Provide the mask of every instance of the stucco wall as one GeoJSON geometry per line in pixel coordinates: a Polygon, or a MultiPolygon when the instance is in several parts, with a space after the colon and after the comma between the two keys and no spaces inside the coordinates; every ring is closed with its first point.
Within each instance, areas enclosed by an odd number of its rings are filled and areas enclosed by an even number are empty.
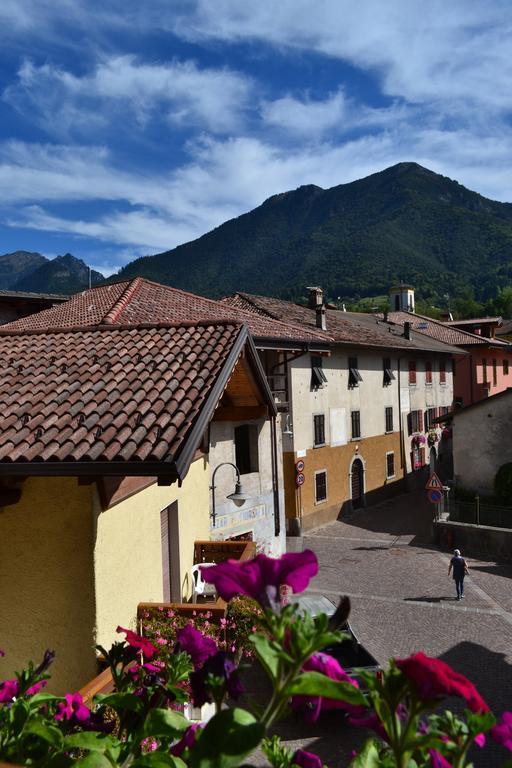
{"type": "Polygon", "coordinates": [[[492,492],[495,475],[500,466],[508,462],[512,462],[512,443],[510,439],[512,424],[512,396],[508,394],[489,398],[466,411],[462,411],[453,419],[453,453],[455,477],[458,485],[484,494],[492,492]]]}
{"type": "MultiPolygon", "coordinates": [[[[189,571],[193,563],[193,547],[195,539],[209,539],[209,470],[207,461],[200,459],[192,464],[180,489],[176,483],[170,486],[153,485],[106,511],[101,510],[99,496],[95,495],[96,538],[94,548],[97,639],[99,643],[108,646],[116,637],[115,629],[118,624],[133,628],[138,602],[163,601],[162,559],[160,525],[160,512],[174,502],[178,501],[180,577],[184,599],[190,595],[189,571]]],[[[171,558],[176,543],[171,541],[171,558]]]]}
{"type": "Polygon", "coordinates": [[[297,458],[295,454],[285,454],[284,466],[285,474],[286,507],[288,517],[301,519],[300,527],[302,531],[336,519],[341,513],[350,509],[351,492],[350,479],[351,464],[356,457],[361,459],[364,469],[364,481],[365,503],[377,502],[396,492],[402,487],[403,471],[400,465],[400,437],[399,432],[351,442],[346,446],[313,448],[308,450],[304,458],[305,466],[305,483],[297,490],[295,483],[295,470],[294,465],[297,458]],[[319,503],[315,503],[315,472],[321,470],[327,471],[327,499],[319,503]],[[395,467],[395,474],[393,478],[387,478],[386,467],[386,455],[389,451],[394,453],[395,467]]]}
{"type": "Polygon", "coordinates": [[[91,509],[91,486],[78,486],[76,478],[29,478],[22,483],[23,494],[19,503],[0,510],[0,609],[1,621],[0,646],[7,654],[0,661],[0,678],[11,676],[14,670],[23,667],[28,660],[39,661],[47,647],[57,651],[53,671],[51,691],[59,693],[80,686],[96,674],[95,655],[93,651],[94,635],[93,524],[91,509]]]}
{"type": "Polygon", "coordinates": [[[243,490],[250,497],[242,506],[238,507],[225,497],[234,491],[236,475],[235,470],[228,466],[220,468],[215,477],[216,513],[215,525],[210,531],[212,539],[224,539],[246,533],[251,532],[259,550],[272,555],[280,555],[285,549],[284,499],[282,473],[282,453],[279,424],[277,428],[277,460],[278,465],[279,511],[281,523],[281,531],[279,536],[275,536],[274,506],[271,449],[271,421],[261,419],[257,421],[245,422],[213,421],[210,426],[210,464],[212,471],[223,462],[235,462],[234,428],[244,422],[258,427],[258,472],[242,475],[243,490]]]}

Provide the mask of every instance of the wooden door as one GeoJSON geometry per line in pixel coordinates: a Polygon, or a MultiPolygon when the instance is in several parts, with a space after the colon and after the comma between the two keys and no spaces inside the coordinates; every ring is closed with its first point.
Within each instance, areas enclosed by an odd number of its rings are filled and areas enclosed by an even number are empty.
{"type": "Polygon", "coordinates": [[[352,465],[351,489],[352,493],[352,505],[354,509],[362,506],[364,489],[363,486],[363,466],[360,459],[355,459],[352,465]]]}

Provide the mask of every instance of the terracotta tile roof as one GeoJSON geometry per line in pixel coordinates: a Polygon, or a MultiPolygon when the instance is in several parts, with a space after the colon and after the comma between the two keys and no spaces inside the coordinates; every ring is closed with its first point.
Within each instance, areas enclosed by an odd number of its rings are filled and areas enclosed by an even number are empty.
{"type": "Polygon", "coordinates": [[[246,327],[235,324],[190,324],[126,327],[107,326],[50,332],[0,333],[0,352],[3,362],[0,371],[0,469],[6,475],[16,466],[34,463],[56,464],[60,473],[61,463],[107,462],[125,467],[131,463],[141,475],[148,463],[158,462],[158,470],[152,474],[171,474],[194,426],[205,408],[214,408],[209,399],[212,392],[230,374],[247,339],[246,327]]]}
{"type": "MultiPolygon", "coordinates": [[[[413,351],[417,349],[451,353],[462,352],[440,343],[422,334],[415,334],[411,341],[404,338],[402,328],[397,328],[374,315],[362,313],[353,313],[327,309],[326,314],[327,333],[338,343],[357,346],[409,349],[413,351]]],[[[312,328],[316,326],[316,312],[310,308],[279,299],[239,292],[233,296],[227,297],[221,300],[228,305],[255,312],[259,315],[263,313],[270,317],[312,328]]]]}
{"type": "Polygon", "coordinates": [[[492,346],[503,346],[504,342],[486,338],[484,336],[473,334],[443,322],[428,317],[405,311],[389,312],[388,317],[390,322],[403,326],[404,322],[410,322],[413,329],[442,342],[453,345],[462,347],[479,346],[485,345],[492,346]]]}
{"type": "Polygon", "coordinates": [[[254,337],[324,343],[330,340],[328,334],[276,320],[264,315],[259,316],[240,307],[230,307],[226,304],[137,277],[133,280],[96,287],[75,295],[66,303],[1,326],[9,330],[26,330],[60,328],[106,324],[130,324],[191,321],[198,322],[206,320],[215,321],[227,320],[247,324],[254,337]]]}

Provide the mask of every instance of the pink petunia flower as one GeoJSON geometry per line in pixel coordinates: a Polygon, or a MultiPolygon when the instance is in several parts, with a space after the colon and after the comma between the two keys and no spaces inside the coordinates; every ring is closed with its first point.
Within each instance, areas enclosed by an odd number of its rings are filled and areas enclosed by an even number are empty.
{"type": "Polygon", "coordinates": [[[434,700],[453,695],[463,698],[472,712],[484,712],[489,711],[489,707],[480,695],[473,683],[441,660],[429,657],[422,652],[418,652],[408,658],[396,660],[396,665],[413,684],[419,696],[426,700],[434,700]]]}
{"type": "Polygon", "coordinates": [[[323,762],[316,754],[305,751],[299,748],[293,755],[292,760],[292,766],[297,766],[300,768],[323,768],[323,762]]]}
{"type": "Polygon", "coordinates": [[[189,624],[177,632],[176,638],[179,649],[186,651],[191,657],[193,665],[196,669],[204,664],[205,661],[216,654],[218,650],[217,646],[214,640],[195,629],[192,625],[189,624]]]}
{"type": "Polygon", "coordinates": [[[503,746],[510,751],[512,751],[512,712],[508,711],[503,713],[500,721],[490,729],[490,734],[494,741],[503,746]]]}
{"type": "Polygon", "coordinates": [[[38,693],[41,689],[47,685],[47,681],[43,680],[36,683],[32,686],[27,689],[26,694],[26,695],[31,696],[32,696],[38,693]]]}
{"type": "Polygon", "coordinates": [[[214,584],[219,595],[227,602],[237,595],[246,595],[253,598],[264,608],[280,609],[280,587],[284,584],[289,586],[293,592],[301,592],[306,589],[310,580],[318,573],[318,562],[315,554],[310,549],[300,553],[288,553],[278,559],[270,558],[263,554],[257,555],[254,559],[246,561],[227,560],[214,566],[203,567],[201,570],[204,581],[214,584]]]}
{"type": "Polygon", "coordinates": [[[180,757],[187,748],[192,748],[195,743],[197,735],[197,731],[203,727],[199,724],[194,722],[186,731],[180,740],[170,748],[170,752],[173,756],[180,757]]]}
{"type": "Polygon", "coordinates": [[[66,694],[65,698],[65,702],[60,702],[57,706],[58,711],[55,715],[55,720],[60,721],[64,720],[69,721],[73,719],[83,722],[89,719],[90,715],[90,710],[84,705],[82,696],[78,692],[74,694],[66,694]]]}
{"type": "Polygon", "coordinates": [[[150,641],[134,632],[131,630],[118,626],[116,630],[119,633],[125,633],[127,643],[134,649],[142,652],[149,660],[157,653],[157,649],[155,647],[150,641]]]}
{"type": "Polygon", "coordinates": [[[452,764],[448,762],[444,756],[435,749],[430,749],[428,750],[431,760],[432,768],[452,768],[452,764]]]}
{"type": "Polygon", "coordinates": [[[9,680],[6,680],[0,683],[0,703],[10,703],[13,699],[17,697],[19,693],[19,684],[17,680],[13,679],[9,680]]]}
{"type": "MultiPolygon", "coordinates": [[[[292,708],[297,709],[302,709],[306,704],[305,715],[308,722],[315,722],[318,718],[322,710],[343,709],[357,715],[361,714],[361,707],[357,707],[348,703],[343,701],[320,697],[301,696],[292,696],[292,708]]],[[[358,682],[347,674],[340,665],[337,660],[327,654],[321,653],[315,653],[306,662],[303,667],[303,671],[313,671],[318,672],[335,681],[346,682],[357,688],[359,687],[358,682]]]]}

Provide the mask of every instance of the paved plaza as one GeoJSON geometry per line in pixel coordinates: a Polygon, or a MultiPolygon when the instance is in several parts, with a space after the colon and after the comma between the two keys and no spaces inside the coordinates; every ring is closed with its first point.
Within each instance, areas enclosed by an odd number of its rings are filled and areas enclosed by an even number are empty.
{"type": "MultiPolygon", "coordinates": [[[[512,707],[512,566],[468,559],[470,574],[465,581],[465,599],[457,602],[453,579],[447,576],[450,555],[433,547],[431,527],[432,512],[423,492],[405,495],[378,506],[357,512],[350,518],[323,526],[305,536],[298,548],[312,548],[319,558],[320,571],[307,593],[321,595],[336,602],[340,594],[349,595],[352,605],[350,621],[357,636],[383,666],[391,656],[404,657],[419,649],[444,660],[473,681],[496,713],[512,707]]],[[[282,724],[279,730],[291,747],[308,745],[322,757],[330,768],[347,765],[352,748],[362,739],[335,712],[322,719],[318,731],[297,721],[282,724]]],[[[492,747],[481,752],[475,750],[472,757],[476,766],[495,768],[503,764],[508,756],[502,748],[492,747]]],[[[453,701],[450,708],[457,709],[460,703],[453,701]]]]}

